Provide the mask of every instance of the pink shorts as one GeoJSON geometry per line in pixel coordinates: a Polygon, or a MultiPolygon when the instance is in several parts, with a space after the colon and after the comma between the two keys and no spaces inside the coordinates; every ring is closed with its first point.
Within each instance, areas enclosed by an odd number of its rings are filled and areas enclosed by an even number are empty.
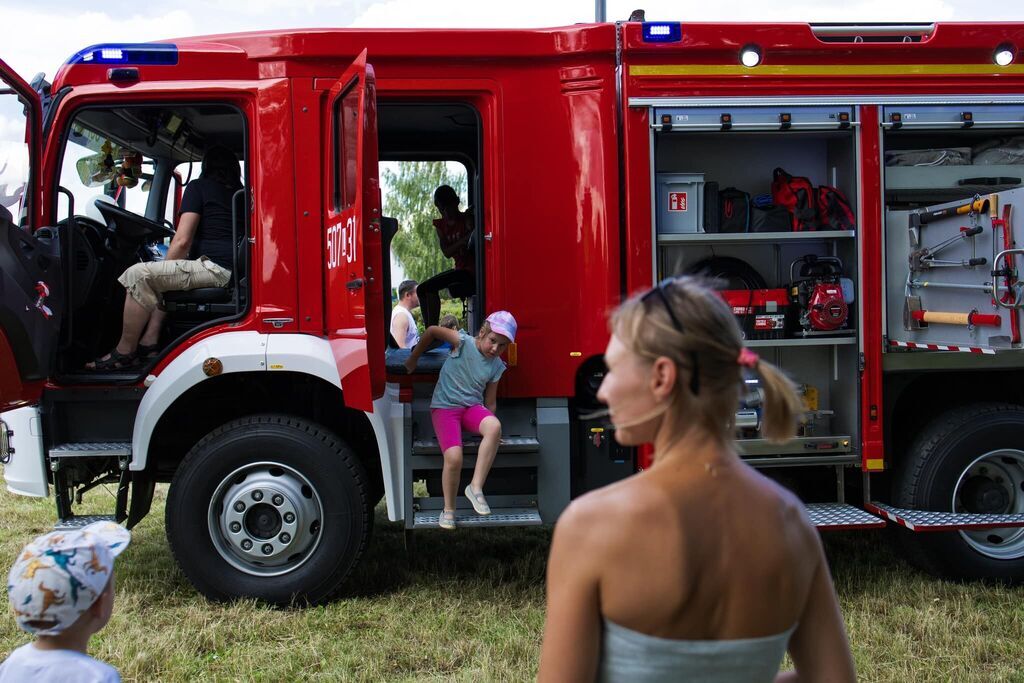
{"type": "Polygon", "coordinates": [[[479,426],[484,419],[494,415],[483,405],[478,404],[470,407],[450,408],[431,408],[431,417],[434,429],[442,453],[452,447],[462,445],[462,429],[478,434],[480,433],[479,426]]]}

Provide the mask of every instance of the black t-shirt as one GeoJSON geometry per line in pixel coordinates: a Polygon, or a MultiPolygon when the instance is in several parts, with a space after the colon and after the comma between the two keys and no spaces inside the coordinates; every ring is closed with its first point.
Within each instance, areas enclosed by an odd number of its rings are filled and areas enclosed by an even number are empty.
{"type": "Polygon", "coordinates": [[[200,177],[187,185],[184,191],[180,207],[181,213],[191,212],[200,214],[200,220],[190,253],[190,257],[195,258],[204,255],[223,267],[230,270],[233,266],[232,254],[233,250],[231,204],[234,190],[211,179],[200,177]]]}

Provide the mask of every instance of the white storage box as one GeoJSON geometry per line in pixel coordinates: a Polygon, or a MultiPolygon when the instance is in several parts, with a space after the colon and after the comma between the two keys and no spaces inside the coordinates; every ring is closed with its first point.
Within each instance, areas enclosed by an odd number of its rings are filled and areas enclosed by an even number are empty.
{"type": "Polygon", "coordinates": [[[659,173],[655,176],[657,181],[656,204],[656,229],[658,233],[666,234],[695,233],[703,232],[704,190],[704,173],[659,173]]]}

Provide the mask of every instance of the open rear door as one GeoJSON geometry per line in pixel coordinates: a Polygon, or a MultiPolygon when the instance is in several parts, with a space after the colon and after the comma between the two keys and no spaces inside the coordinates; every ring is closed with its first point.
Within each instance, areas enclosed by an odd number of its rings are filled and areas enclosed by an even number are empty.
{"type": "Polygon", "coordinates": [[[34,234],[40,212],[39,173],[42,144],[41,139],[42,108],[38,94],[4,63],[0,60],[0,411],[37,397],[42,382],[49,377],[60,329],[62,285],[58,244],[55,233],[34,234]]]}
{"type": "Polygon", "coordinates": [[[340,375],[345,405],[371,412],[373,399],[383,395],[385,379],[381,277],[373,265],[382,263],[380,221],[381,217],[374,77],[364,50],[328,92],[322,119],[325,123],[325,185],[323,193],[325,284],[325,327],[340,375]]]}

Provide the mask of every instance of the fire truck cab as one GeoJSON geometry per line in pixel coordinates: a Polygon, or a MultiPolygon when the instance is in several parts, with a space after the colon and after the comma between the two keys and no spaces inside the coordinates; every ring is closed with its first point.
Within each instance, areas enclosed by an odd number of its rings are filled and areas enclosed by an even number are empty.
{"type": "MultiPolygon", "coordinates": [[[[25,125],[5,146],[14,164],[0,174],[6,210],[0,209],[0,451],[10,492],[55,498],[59,527],[91,522],[84,492],[111,487],[114,519],[133,527],[149,512],[156,483],[169,483],[165,523],[170,546],[187,577],[209,598],[255,597],[275,603],[326,600],[338,591],[368,544],[377,502],[410,533],[437,525],[442,460],[429,418],[429,397],[444,355],[426,354],[411,376],[387,331],[391,305],[390,240],[403,225],[382,213],[379,161],[454,160],[465,166],[474,221],[475,283],[449,294],[463,300],[471,331],[494,309],[510,309],[521,324],[498,395],[503,437],[487,492],[494,514],[481,518],[460,498],[459,526],[551,524],[573,497],[636,472],[647,456],[615,444],[613,428],[595,413],[611,306],[662,278],[689,272],[717,277],[753,348],[793,376],[808,408],[798,439],[780,446],[760,438],[756,378],[736,412],[741,456],[799,493],[823,530],[902,526],[911,559],[943,577],[1024,578],[1024,369],[1017,312],[1024,302],[1016,277],[1011,206],[1024,200],[1024,155],[1014,141],[1024,127],[1024,25],[827,26],[624,22],[539,30],[437,31],[315,30],[240,34],[85,48],[63,65],[52,83],[27,84],[1,62],[0,113],[25,125]],[[113,348],[120,335],[124,290],[117,279],[132,263],[160,260],[174,232],[184,187],[201,174],[201,158],[212,146],[226,146],[239,160],[242,186],[232,197],[232,276],[227,286],[167,293],[161,345],[129,366],[97,373],[84,365],[113,348]]],[[[464,465],[472,468],[475,443],[469,440],[464,465]]]]}

